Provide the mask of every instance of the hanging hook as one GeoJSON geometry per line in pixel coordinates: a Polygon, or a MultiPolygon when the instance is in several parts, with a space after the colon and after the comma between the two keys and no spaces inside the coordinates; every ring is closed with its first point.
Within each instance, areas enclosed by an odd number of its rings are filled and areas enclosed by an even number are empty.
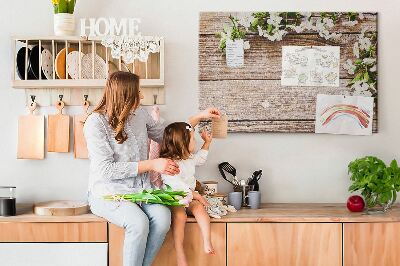
{"type": "Polygon", "coordinates": [[[158,104],[157,103],[157,99],[158,95],[156,94],[154,94],[153,97],[154,101],[154,105],[158,104]]]}
{"type": "Polygon", "coordinates": [[[36,102],[35,101],[36,96],[34,95],[30,95],[32,103],[36,102]]]}
{"type": "Polygon", "coordinates": [[[87,101],[88,99],[88,95],[84,95],[84,101],[87,101]]]}
{"type": "Polygon", "coordinates": [[[30,95],[31,99],[32,103],[31,101],[31,105],[32,107],[35,102],[35,100],[36,96],[34,95],[30,95]]]}
{"type": "Polygon", "coordinates": [[[63,99],[63,95],[59,95],[59,100],[62,101],[63,99]]]}

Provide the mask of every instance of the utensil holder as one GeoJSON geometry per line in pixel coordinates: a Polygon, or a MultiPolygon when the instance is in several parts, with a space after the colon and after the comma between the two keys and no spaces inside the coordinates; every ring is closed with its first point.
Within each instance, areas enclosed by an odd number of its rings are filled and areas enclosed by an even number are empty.
{"type": "Polygon", "coordinates": [[[235,185],[234,187],[234,191],[237,192],[241,192],[242,194],[242,207],[248,207],[250,206],[248,200],[248,195],[249,191],[253,191],[254,189],[254,185],[244,185],[246,186],[235,185]]]}

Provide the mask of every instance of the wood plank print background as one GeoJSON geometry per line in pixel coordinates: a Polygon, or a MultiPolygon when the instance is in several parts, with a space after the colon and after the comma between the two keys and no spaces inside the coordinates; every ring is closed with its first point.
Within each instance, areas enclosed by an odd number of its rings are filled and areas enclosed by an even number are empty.
{"type": "MultiPolygon", "coordinates": [[[[295,132],[314,133],[316,98],[317,94],[343,94],[351,90],[346,85],[353,78],[343,67],[344,62],[348,59],[354,60],[353,45],[364,26],[376,31],[377,27],[377,13],[364,13],[364,19],[354,26],[347,26],[337,23],[331,32],[343,33],[339,40],[326,40],[318,36],[318,33],[306,31],[302,33],[289,32],[281,41],[272,42],[252,32],[246,33],[245,39],[249,40],[251,48],[245,51],[243,68],[227,68],[225,54],[218,48],[219,38],[215,34],[222,31],[225,24],[229,24],[229,14],[236,16],[240,13],[214,12],[200,12],[199,44],[199,105],[201,109],[211,106],[217,107],[227,114],[229,119],[229,132],[295,132]],[[313,46],[323,46],[327,45],[340,46],[340,87],[287,87],[281,86],[281,47],[286,45],[313,46]],[[264,104],[268,101],[269,106],[264,104]]],[[[375,97],[373,132],[377,132],[377,97],[375,97]]]]}

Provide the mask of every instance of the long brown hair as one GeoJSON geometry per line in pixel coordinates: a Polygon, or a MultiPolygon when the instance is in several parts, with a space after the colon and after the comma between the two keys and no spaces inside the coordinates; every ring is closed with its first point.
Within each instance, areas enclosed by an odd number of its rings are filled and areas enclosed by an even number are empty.
{"type": "Polygon", "coordinates": [[[121,144],[127,139],[127,135],[124,130],[126,121],[131,111],[137,108],[140,103],[140,99],[139,76],[128,72],[117,71],[111,74],[110,75],[107,80],[105,90],[102,98],[99,104],[94,110],[94,112],[101,113],[106,115],[109,123],[115,133],[115,138],[118,143],[121,144]]]}
{"type": "Polygon", "coordinates": [[[167,126],[164,131],[163,139],[160,150],[160,158],[166,158],[174,160],[183,160],[188,159],[190,155],[189,146],[191,137],[191,133],[192,127],[188,124],[184,122],[176,122],[167,126]]]}

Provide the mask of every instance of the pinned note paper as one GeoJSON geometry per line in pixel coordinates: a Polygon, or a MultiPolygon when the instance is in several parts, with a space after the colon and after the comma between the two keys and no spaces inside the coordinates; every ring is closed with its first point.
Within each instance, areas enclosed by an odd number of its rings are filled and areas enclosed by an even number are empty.
{"type": "Polygon", "coordinates": [[[324,86],[339,87],[339,74],[340,52],[340,46],[282,46],[282,67],[281,86],[324,86]]]}
{"type": "Polygon", "coordinates": [[[226,58],[227,66],[231,68],[236,68],[243,67],[244,63],[244,43],[242,39],[231,41],[233,40],[227,39],[226,44],[226,58]]]}

